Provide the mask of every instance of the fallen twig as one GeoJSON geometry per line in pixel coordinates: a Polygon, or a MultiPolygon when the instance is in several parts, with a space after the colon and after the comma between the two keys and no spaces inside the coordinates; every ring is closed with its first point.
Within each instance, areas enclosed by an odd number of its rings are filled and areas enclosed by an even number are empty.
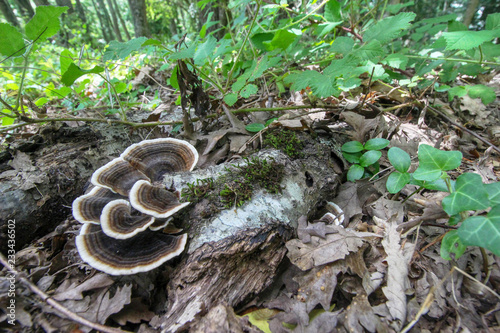
{"type": "Polygon", "coordinates": [[[17,277],[19,281],[29,288],[32,292],[39,296],[42,300],[51,306],[56,310],[62,314],[68,319],[101,332],[108,333],[126,333],[128,332],[119,329],[106,326],[96,323],[90,321],[72,312],[46,294],[25,277],[24,277],[15,269],[9,264],[5,256],[0,252],[0,263],[12,274],[17,277]]]}

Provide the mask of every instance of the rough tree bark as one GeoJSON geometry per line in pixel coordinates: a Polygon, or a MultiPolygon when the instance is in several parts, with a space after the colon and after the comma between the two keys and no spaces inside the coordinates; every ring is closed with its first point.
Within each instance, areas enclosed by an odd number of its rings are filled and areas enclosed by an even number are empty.
{"type": "Polygon", "coordinates": [[[99,21],[102,33],[103,36],[106,41],[106,42],[110,42],[113,38],[111,34],[110,36],[111,30],[110,32],[109,27],[106,26],[105,20],[99,8],[94,0],[92,0],[92,3],[96,11],[97,16],[99,21]]]}
{"type": "Polygon", "coordinates": [[[146,11],[146,5],[145,0],[128,0],[129,5],[131,12],[133,20],[134,27],[135,37],[150,37],[150,32],[149,25],[147,20],[146,11]]]}
{"type": "Polygon", "coordinates": [[[13,26],[18,27],[20,26],[18,21],[11,7],[9,2],[6,0],[0,0],[0,10],[8,22],[13,26]]]}
{"type": "Polygon", "coordinates": [[[112,26],[115,34],[119,42],[123,42],[122,36],[120,31],[117,16],[117,9],[113,7],[113,4],[111,0],[107,0],[107,2],[111,16],[112,20],[112,26]]]}
{"type": "Polygon", "coordinates": [[[104,0],[96,0],[99,7],[101,11],[101,15],[103,20],[104,26],[107,31],[108,35],[109,35],[111,40],[112,40],[116,37],[113,34],[113,29],[112,24],[109,13],[106,6],[104,2],[104,0]]]}
{"type": "Polygon", "coordinates": [[[131,37],[126,26],[126,24],[121,14],[121,11],[117,9],[119,8],[117,2],[116,4],[116,0],[111,0],[113,4],[115,10],[123,30],[125,33],[127,40],[130,40],[131,38],[131,37]]]}
{"type": "Polygon", "coordinates": [[[467,8],[462,21],[465,26],[469,27],[478,9],[479,4],[479,0],[469,0],[467,6],[467,8]]]}

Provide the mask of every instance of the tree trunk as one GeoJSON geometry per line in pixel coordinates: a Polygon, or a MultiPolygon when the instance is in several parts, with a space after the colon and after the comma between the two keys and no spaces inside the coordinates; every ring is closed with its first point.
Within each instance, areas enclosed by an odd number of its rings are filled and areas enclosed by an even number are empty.
{"type": "Polygon", "coordinates": [[[67,14],[72,14],[74,11],[73,4],[72,6],[71,0],[56,0],[56,4],[59,6],[66,6],[68,7],[67,14]]]}
{"type": "Polygon", "coordinates": [[[479,0],[469,0],[468,2],[466,11],[463,18],[463,24],[467,27],[469,27],[477,11],[479,4],[479,0]]]}
{"type": "Polygon", "coordinates": [[[115,34],[119,42],[123,42],[118,23],[117,14],[116,16],[117,9],[113,7],[112,1],[111,0],[107,0],[108,7],[111,14],[112,22],[112,26],[115,34]]]}
{"type": "Polygon", "coordinates": [[[107,28],[103,18],[102,15],[102,14],[94,0],[92,0],[93,5],[96,11],[97,16],[99,21],[102,33],[103,36],[106,42],[110,42],[112,40],[112,36],[109,34],[110,32],[107,28]]]}
{"type": "Polygon", "coordinates": [[[104,0],[96,0],[101,12],[102,19],[108,34],[110,36],[110,40],[111,40],[115,39],[113,33],[112,25],[109,13],[106,6],[105,5],[104,0]]]}
{"type": "Polygon", "coordinates": [[[18,8],[21,15],[29,20],[30,19],[34,16],[34,12],[33,8],[28,0],[16,0],[15,2],[18,8]]]}
{"type": "Polygon", "coordinates": [[[146,37],[150,37],[150,31],[147,19],[146,12],[146,5],[145,0],[128,0],[129,5],[133,19],[135,36],[136,38],[144,36],[146,37]]]}
{"type": "Polygon", "coordinates": [[[78,15],[82,22],[82,24],[86,25],[86,30],[88,35],[88,33],[89,29],[85,12],[81,3],[80,0],[76,0],[75,3],[75,5],[76,11],[78,15]]]}
{"type": "Polygon", "coordinates": [[[121,14],[121,11],[117,9],[119,8],[117,2],[116,4],[116,0],[111,0],[113,4],[115,11],[122,26],[122,28],[125,33],[127,40],[130,40],[131,38],[131,37],[126,26],[126,24],[121,14]]]}
{"type": "Polygon", "coordinates": [[[0,0],[0,10],[5,18],[12,26],[16,27],[20,27],[19,23],[8,1],[6,0],[0,0]]]}
{"type": "Polygon", "coordinates": [[[34,0],[35,4],[37,7],[40,6],[49,6],[50,4],[48,0],[34,0]]]}

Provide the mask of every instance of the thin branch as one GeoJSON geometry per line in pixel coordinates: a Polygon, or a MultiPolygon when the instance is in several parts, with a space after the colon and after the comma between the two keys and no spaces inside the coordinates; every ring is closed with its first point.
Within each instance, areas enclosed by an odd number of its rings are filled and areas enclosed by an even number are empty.
{"type": "Polygon", "coordinates": [[[119,329],[106,326],[96,323],[90,321],[69,310],[46,294],[30,281],[26,278],[21,275],[20,272],[13,268],[8,262],[5,256],[0,252],[0,262],[8,271],[11,274],[18,278],[18,280],[31,290],[35,294],[39,296],[42,300],[51,306],[65,317],[65,318],[104,333],[124,333],[128,332],[119,329]]]}

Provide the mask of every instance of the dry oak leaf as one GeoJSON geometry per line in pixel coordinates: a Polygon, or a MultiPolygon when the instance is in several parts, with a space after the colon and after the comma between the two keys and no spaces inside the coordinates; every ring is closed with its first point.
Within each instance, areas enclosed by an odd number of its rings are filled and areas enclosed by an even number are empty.
{"type": "Polygon", "coordinates": [[[358,232],[346,229],[341,226],[328,226],[334,233],[327,234],[324,239],[316,236],[311,236],[311,241],[306,244],[298,239],[293,239],[287,242],[286,246],[289,251],[287,255],[293,264],[298,267],[303,271],[308,270],[316,266],[327,264],[344,258],[348,254],[359,249],[367,237],[381,237],[373,233],[365,232],[358,232]]]}
{"type": "Polygon", "coordinates": [[[72,283],[68,287],[68,283],[64,283],[59,286],[53,298],[58,301],[73,299],[75,300],[79,300],[84,298],[82,293],[90,290],[103,288],[111,285],[115,282],[106,274],[101,273],[95,275],[91,278],[87,280],[80,284],[76,283],[72,283]]]}

